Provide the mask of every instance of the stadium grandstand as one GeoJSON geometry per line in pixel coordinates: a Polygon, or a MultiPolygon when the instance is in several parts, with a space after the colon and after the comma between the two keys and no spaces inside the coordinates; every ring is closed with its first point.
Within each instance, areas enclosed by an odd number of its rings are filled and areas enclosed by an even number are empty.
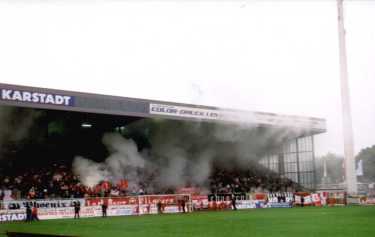
{"type": "Polygon", "coordinates": [[[319,118],[283,115],[271,113],[243,111],[206,106],[93,94],[6,84],[0,84],[1,133],[0,170],[0,184],[2,204],[2,209],[18,209],[31,200],[39,200],[41,208],[44,204],[41,200],[60,200],[46,205],[64,206],[64,200],[82,200],[83,206],[96,202],[100,198],[119,198],[125,202],[134,200],[120,197],[138,197],[138,214],[141,201],[140,196],[175,195],[171,199],[171,203],[177,203],[187,198],[192,209],[192,195],[197,195],[198,199],[203,195],[207,198],[229,200],[233,194],[244,201],[252,193],[284,193],[276,197],[280,200],[290,198],[290,193],[315,190],[316,184],[314,158],[314,136],[326,131],[325,120],[319,118]]]}

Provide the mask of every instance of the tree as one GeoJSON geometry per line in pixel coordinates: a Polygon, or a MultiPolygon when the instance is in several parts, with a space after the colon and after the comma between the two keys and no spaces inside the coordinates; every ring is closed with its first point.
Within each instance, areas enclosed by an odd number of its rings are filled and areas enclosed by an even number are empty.
{"type": "Polygon", "coordinates": [[[336,154],[330,153],[329,153],[325,155],[316,159],[316,171],[317,183],[321,183],[323,181],[324,171],[324,161],[326,160],[328,182],[334,184],[340,183],[343,182],[344,171],[343,170],[343,164],[344,160],[343,157],[336,154]]]}
{"type": "Polygon", "coordinates": [[[363,172],[364,176],[359,177],[359,181],[364,182],[375,182],[375,145],[371,146],[373,147],[370,147],[362,149],[356,157],[356,161],[362,160],[363,172]]]}

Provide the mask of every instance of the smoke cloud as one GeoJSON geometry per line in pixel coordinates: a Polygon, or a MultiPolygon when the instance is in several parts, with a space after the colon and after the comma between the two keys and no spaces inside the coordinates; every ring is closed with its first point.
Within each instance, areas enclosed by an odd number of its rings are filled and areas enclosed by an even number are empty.
{"type": "Polygon", "coordinates": [[[0,160],[2,157],[2,152],[6,152],[7,148],[5,145],[10,144],[15,144],[23,139],[27,137],[34,122],[41,114],[41,112],[35,110],[29,109],[18,108],[12,107],[0,106],[0,151],[1,149],[0,156],[0,160]]]}
{"type": "Polygon", "coordinates": [[[81,157],[76,157],[73,164],[74,172],[80,176],[83,184],[93,186],[103,180],[108,180],[114,182],[124,179],[129,181],[130,189],[146,188],[148,192],[157,192],[161,190],[174,189],[189,186],[207,187],[212,170],[217,167],[246,169],[250,167],[251,161],[255,161],[270,152],[296,131],[281,129],[267,129],[247,124],[224,124],[219,123],[172,121],[146,119],[128,125],[129,129],[147,130],[151,148],[139,149],[134,140],[124,138],[120,133],[109,133],[104,135],[102,141],[107,148],[110,154],[101,164],[81,157]]]}
{"type": "Polygon", "coordinates": [[[73,166],[73,172],[80,175],[80,180],[83,184],[91,187],[94,186],[103,180],[105,180],[107,176],[108,178],[108,173],[106,169],[105,164],[99,163],[78,156],[74,159],[73,166]]]}

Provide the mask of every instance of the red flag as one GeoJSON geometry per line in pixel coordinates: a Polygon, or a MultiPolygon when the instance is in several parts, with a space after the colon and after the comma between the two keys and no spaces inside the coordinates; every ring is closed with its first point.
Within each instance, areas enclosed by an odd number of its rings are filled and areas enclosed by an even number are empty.
{"type": "Polygon", "coordinates": [[[103,188],[101,189],[108,190],[110,189],[110,183],[108,181],[104,181],[101,186],[103,188]]]}
{"type": "Polygon", "coordinates": [[[118,183],[118,187],[121,189],[127,189],[128,187],[128,181],[123,179],[124,180],[120,180],[118,183]]]}

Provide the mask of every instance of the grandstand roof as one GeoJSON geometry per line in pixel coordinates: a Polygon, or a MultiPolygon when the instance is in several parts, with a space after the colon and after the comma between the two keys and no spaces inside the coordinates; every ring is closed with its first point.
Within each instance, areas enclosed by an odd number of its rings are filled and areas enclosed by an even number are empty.
{"type": "Polygon", "coordinates": [[[326,123],[325,119],[312,117],[284,115],[280,114],[250,111],[237,110],[207,106],[153,100],[123,97],[97,94],[68,91],[52,89],[5,84],[0,83],[0,105],[45,109],[82,112],[150,118],[162,118],[178,120],[200,121],[234,123],[244,123],[256,126],[269,127],[287,127],[304,130],[304,133],[313,134],[321,133],[326,131],[326,123]]]}

